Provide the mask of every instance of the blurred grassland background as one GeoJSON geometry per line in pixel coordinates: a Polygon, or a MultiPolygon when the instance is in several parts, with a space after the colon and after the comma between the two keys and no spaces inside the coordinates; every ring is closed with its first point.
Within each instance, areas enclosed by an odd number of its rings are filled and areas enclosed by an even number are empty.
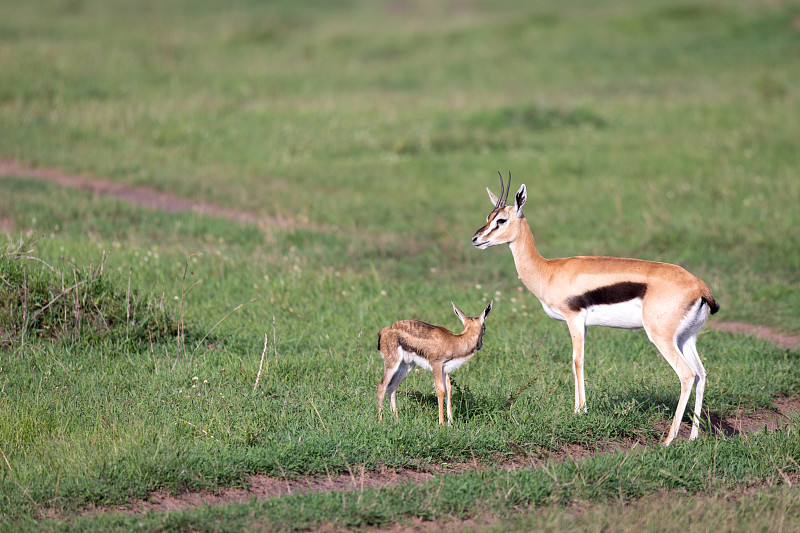
{"type": "MultiPolygon", "coordinates": [[[[798,95],[798,24],[792,4],[751,2],[667,3],[663,2],[545,3],[310,3],[56,2],[8,3],[3,6],[0,152],[26,162],[169,190],[190,198],[264,214],[312,222],[329,229],[325,238],[379,242],[392,235],[404,242],[386,244],[382,254],[415,255],[434,247],[445,249],[418,263],[421,271],[448,261],[469,265],[461,276],[488,262],[485,270],[501,268],[509,261],[470,250],[468,239],[487,207],[483,186],[497,187],[496,170],[512,171],[515,187],[525,181],[531,191],[527,214],[545,256],[592,254],[629,255],[685,264],[712,283],[730,319],[749,319],[797,332],[798,242],[798,95]]],[[[22,219],[14,227],[48,226],[22,219]]]]}

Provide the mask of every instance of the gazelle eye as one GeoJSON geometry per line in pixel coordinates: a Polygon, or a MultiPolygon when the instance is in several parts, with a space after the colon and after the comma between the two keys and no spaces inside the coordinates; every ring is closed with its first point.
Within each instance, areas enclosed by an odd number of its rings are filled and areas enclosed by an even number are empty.
{"type": "Polygon", "coordinates": [[[499,226],[506,223],[508,221],[505,219],[498,219],[497,221],[497,225],[499,226]]]}

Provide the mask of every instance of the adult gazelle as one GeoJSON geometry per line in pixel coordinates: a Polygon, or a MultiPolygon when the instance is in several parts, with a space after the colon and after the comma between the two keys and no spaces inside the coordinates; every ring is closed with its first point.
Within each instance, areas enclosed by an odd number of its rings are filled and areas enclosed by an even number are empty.
{"type": "Polygon", "coordinates": [[[546,259],[537,250],[532,233],[523,213],[527,192],[524,183],[517,192],[512,205],[507,205],[511,174],[506,188],[501,174],[501,196],[497,196],[486,188],[494,208],[488,215],[486,224],[477,231],[472,240],[474,246],[481,249],[500,244],[509,244],[519,277],[524,284],[538,299],[548,317],[566,322],[572,339],[575,392],[574,409],[576,413],[586,410],[584,375],[584,344],[587,326],[603,326],[627,329],[644,329],[649,338],[677,374],[681,384],[681,391],[676,411],[664,445],[670,444],[677,434],[692,388],[695,387],[695,405],[690,439],[697,438],[706,378],[706,373],[696,348],[696,336],[710,315],[718,311],[719,307],[705,282],[680,267],[672,264],[635,259],[597,256],[586,256],[546,259]]]}

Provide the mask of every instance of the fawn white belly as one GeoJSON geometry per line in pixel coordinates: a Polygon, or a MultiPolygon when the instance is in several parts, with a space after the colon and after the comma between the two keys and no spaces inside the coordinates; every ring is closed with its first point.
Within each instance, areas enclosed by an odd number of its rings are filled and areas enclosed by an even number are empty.
{"type": "Polygon", "coordinates": [[[415,364],[427,370],[432,371],[432,368],[428,360],[415,352],[411,351],[407,351],[400,347],[398,347],[398,351],[401,356],[404,363],[409,364],[415,364]]]}
{"type": "MultiPolygon", "coordinates": [[[[398,351],[402,358],[402,362],[406,364],[417,365],[429,371],[432,371],[432,367],[429,361],[424,357],[412,351],[408,351],[398,347],[398,351]]],[[[475,354],[473,353],[463,357],[455,358],[445,362],[443,366],[444,373],[448,374],[457,369],[470,359],[475,354]]]]}
{"type": "Polygon", "coordinates": [[[620,303],[591,306],[585,309],[586,316],[585,321],[586,326],[603,326],[626,329],[639,329],[643,327],[642,306],[642,300],[637,298],[620,303]]]}
{"type": "Polygon", "coordinates": [[[450,360],[444,363],[443,370],[445,374],[449,374],[460,367],[472,357],[473,353],[468,356],[460,358],[450,360]]]}

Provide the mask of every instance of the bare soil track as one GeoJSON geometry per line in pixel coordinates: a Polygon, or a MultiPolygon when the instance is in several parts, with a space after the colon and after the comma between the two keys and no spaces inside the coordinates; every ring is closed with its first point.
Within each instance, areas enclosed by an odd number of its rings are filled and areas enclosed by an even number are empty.
{"type": "MultiPolygon", "coordinates": [[[[226,207],[212,203],[200,202],[187,199],[170,192],[143,186],[134,186],[101,178],[97,178],[79,174],[68,174],[57,168],[31,167],[15,159],[0,157],[0,177],[23,178],[58,184],[64,187],[88,191],[94,195],[111,197],[131,205],[148,209],[173,213],[186,212],[244,223],[252,223],[264,228],[274,227],[285,230],[306,229],[325,232],[330,229],[301,222],[284,216],[265,216],[254,213],[226,207]]],[[[0,218],[0,230],[3,230],[4,221],[0,218]]]]}
{"type": "Polygon", "coordinates": [[[768,327],[739,322],[725,322],[713,321],[708,325],[713,329],[735,333],[756,336],[779,346],[789,349],[800,349],[800,335],[790,335],[777,332],[768,327]]]}

